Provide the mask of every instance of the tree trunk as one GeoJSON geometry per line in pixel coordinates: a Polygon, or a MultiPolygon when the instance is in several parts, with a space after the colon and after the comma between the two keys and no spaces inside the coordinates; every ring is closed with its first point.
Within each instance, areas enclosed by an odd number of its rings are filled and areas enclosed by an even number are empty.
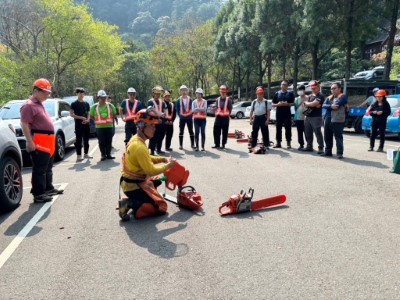
{"type": "Polygon", "coordinates": [[[400,0],[388,0],[390,1],[392,5],[390,5],[392,14],[391,19],[391,25],[389,33],[388,41],[387,46],[387,51],[385,64],[384,79],[389,80],[391,68],[392,56],[394,45],[394,41],[397,30],[397,26],[396,26],[398,14],[399,6],[399,2],[400,0]]]}
{"type": "Polygon", "coordinates": [[[312,59],[312,79],[318,79],[318,71],[319,61],[318,56],[319,44],[319,40],[312,45],[311,53],[312,59]]]}
{"type": "Polygon", "coordinates": [[[300,52],[300,42],[298,39],[295,44],[295,47],[293,59],[293,92],[296,93],[297,91],[297,85],[299,68],[300,52]]]}
{"type": "Polygon", "coordinates": [[[268,54],[267,59],[267,69],[268,85],[267,94],[269,100],[270,98],[271,92],[270,90],[272,74],[272,55],[270,54],[268,54]]]}
{"type": "Polygon", "coordinates": [[[352,42],[353,38],[353,22],[354,4],[354,0],[351,0],[348,4],[349,8],[347,18],[347,24],[346,33],[347,37],[346,44],[346,59],[345,74],[345,78],[348,79],[350,78],[351,70],[351,55],[353,44],[352,42]]]}

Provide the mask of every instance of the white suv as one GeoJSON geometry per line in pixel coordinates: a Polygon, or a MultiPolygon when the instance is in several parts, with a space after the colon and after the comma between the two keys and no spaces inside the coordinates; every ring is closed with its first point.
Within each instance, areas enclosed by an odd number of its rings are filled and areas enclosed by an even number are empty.
{"type": "Polygon", "coordinates": [[[21,171],[22,165],[22,156],[15,133],[15,130],[12,125],[0,120],[0,211],[8,211],[16,208],[19,204],[21,200],[23,192],[23,184],[21,171]]]}
{"type": "MultiPolygon", "coordinates": [[[[74,119],[70,115],[70,107],[68,103],[60,99],[48,99],[43,103],[46,110],[49,114],[53,122],[56,136],[56,146],[55,159],[56,161],[63,160],[65,156],[65,149],[74,144],[76,140],[74,119]]],[[[26,100],[13,100],[6,103],[0,110],[0,119],[6,120],[14,126],[16,130],[16,133],[19,145],[25,158],[29,157],[26,152],[26,140],[23,135],[20,123],[20,109],[22,105],[26,100]]]]}

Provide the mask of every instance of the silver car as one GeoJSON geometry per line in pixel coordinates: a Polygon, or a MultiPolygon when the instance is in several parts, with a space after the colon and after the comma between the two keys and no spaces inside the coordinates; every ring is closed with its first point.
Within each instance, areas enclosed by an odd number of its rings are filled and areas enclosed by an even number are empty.
{"type": "Polygon", "coordinates": [[[233,104],[232,110],[230,116],[232,119],[236,118],[241,119],[245,117],[246,108],[250,106],[251,106],[252,101],[243,101],[233,104]]]}
{"type": "MultiPolygon", "coordinates": [[[[75,124],[74,120],[70,115],[70,107],[68,103],[59,99],[47,99],[44,103],[44,107],[50,116],[53,123],[56,137],[56,144],[55,161],[64,160],[66,148],[74,144],[76,140],[75,131],[75,124]]],[[[6,121],[14,126],[16,130],[17,139],[25,159],[29,161],[29,156],[26,151],[26,140],[23,134],[20,124],[20,108],[26,100],[13,100],[6,103],[0,110],[0,119],[6,120],[6,121]]]]}
{"type": "Polygon", "coordinates": [[[19,204],[21,200],[23,192],[23,184],[21,171],[22,165],[22,158],[21,151],[19,147],[15,132],[15,130],[12,125],[5,121],[0,120],[0,211],[8,211],[16,208],[19,204]]]}

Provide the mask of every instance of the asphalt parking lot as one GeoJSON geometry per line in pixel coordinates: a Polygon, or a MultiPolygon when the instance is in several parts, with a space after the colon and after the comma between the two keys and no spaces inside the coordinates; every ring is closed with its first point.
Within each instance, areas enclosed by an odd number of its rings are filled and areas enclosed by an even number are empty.
{"type": "MultiPolygon", "coordinates": [[[[304,153],[297,151],[296,131],[293,127],[293,149],[270,150],[266,155],[248,154],[247,144],[239,144],[233,139],[229,139],[226,150],[211,149],[214,118],[207,118],[206,153],[191,151],[188,133],[185,131],[184,150],[178,150],[178,127],[176,121],[172,155],[191,172],[187,184],[193,185],[202,196],[204,204],[201,212],[196,213],[168,204],[168,215],[140,220],[121,222],[116,211],[124,134],[121,124],[117,129],[114,143],[116,160],[101,162],[96,139],[91,139],[90,144],[94,159],[76,164],[74,150],[70,149],[65,160],[54,167],[54,182],[65,189],[65,193],[46,204],[34,204],[29,193],[30,168],[24,169],[24,194],[21,206],[11,213],[0,215],[0,299],[400,299],[400,201],[399,190],[400,176],[389,172],[392,162],[388,161],[385,153],[367,152],[369,141],[365,136],[346,132],[344,159],[318,157],[316,153],[304,153]],[[285,193],[287,200],[284,205],[256,212],[224,217],[219,216],[218,207],[232,195],[251,187],[255,189],[254,200],[285,193]]],[[[230,133],[237,129],[249,134],[251,130],[248,120],[234,120],[230,124],[230,133]]],[[[396,149],[400,144],[395,138],[386,142],[385,148],[396,149]]],[[[275,136],[275,126],[270,125],[271,141],[275,136]]]]}

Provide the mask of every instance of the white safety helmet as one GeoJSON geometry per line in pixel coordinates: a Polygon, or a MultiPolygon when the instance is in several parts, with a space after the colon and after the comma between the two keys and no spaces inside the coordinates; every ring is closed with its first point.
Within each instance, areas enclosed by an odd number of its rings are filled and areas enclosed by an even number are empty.
{"type": "Polygon", "coordinates": [[[180,91],[183,90],[188,90],[188,87],[185,85],[181,85],[179,89],[180,91]]]}
{"type": "Polygon", "coordinates": [[[130,87],[127,91],[127,93],[136,93],[136,90],[132,87],[130,87]]]}
{"type": "Polygon", "coordinates": [[[203,90],[200,88],[196,88],[198,89],[194,92],[197,93],[204,94],[203,90]]]}
{"type": "Polygon", "coordinates": [[[97,94],[97,97],[107,97],[107,93],[103,90],[99,90],[97,94]]]}

